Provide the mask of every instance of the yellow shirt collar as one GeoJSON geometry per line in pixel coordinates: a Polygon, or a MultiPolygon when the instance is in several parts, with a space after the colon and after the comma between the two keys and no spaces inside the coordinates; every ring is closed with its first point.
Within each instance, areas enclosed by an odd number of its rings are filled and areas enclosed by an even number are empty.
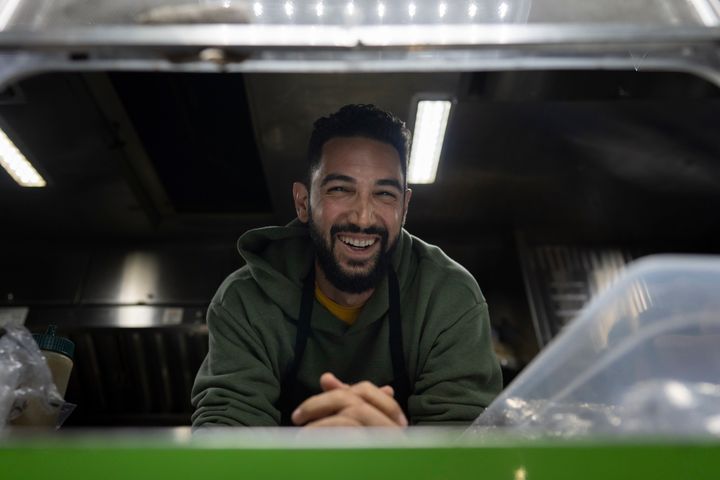
{"type": "Polygon", "coordinates": [[[335,302],[323,293],[316,282],[315,287],[315,297],[320,304],[322,305],[331,313],[346,324],[351,325],[357,320],[364,305],[361,305],[357,307],[345,307],[335,302]]]}

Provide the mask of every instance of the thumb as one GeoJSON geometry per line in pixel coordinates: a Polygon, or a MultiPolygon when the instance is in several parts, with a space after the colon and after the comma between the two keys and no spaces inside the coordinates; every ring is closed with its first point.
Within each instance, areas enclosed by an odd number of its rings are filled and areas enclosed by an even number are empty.
{"type": "Polygon", "coordinates": [[[341,381],[331,373],[327,372],[320,376],[320,386],[324,392],[337,389],[346,387],[350,386],[341,381]]]}

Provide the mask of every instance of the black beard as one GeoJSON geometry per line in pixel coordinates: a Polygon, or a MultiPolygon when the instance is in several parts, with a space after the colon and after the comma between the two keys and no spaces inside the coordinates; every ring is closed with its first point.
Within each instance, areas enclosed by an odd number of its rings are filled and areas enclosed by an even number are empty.
{"type": "Polygon", "coordinates": [[[363,293],[375,288],[385,275],[389,267],[392,254],[397,244],[396,240],[388,249],[388,231],[382,228],[374,227],[363,229],[354,224],[332,225],[330,232],[331,245],[325,240],[312,219],[312,213],[310,212],[308,224],[310,235],[314,245],[317,260],[327,279],[337,289],[344,292],[354,294],[363,293]],[[379,235],[381,239],[381,245],[378,254],[368,261],[374,262],[374,266],[366,273],[351,274],[344,271],[333,255],[334,243],[337,234],[342,232],[351,233],[359,233],[373,235],[379,235]]]}

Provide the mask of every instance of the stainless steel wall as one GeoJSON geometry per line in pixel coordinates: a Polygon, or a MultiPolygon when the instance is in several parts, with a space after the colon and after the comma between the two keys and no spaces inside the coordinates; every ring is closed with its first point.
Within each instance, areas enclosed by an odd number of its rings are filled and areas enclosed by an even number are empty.
{"type": "Polygon", "coordinates": [[[241,264],[233,241],[219,243],[177,244],[96,247],[58,246],[50,248],[35,248],[31,245],[6,245],[0,256],[0,319],[21,319],[32,332],[42,332],[50,323],[58,325],[58,333],[72,339],[76,344],[74,369],[65,399],[78,406],[68,420],[66,426],[137,425],[175,425],[188,423],[191,410],[189,395],[195,374],[207,351],[207,331],[204,320],[207,305],[221,281],[241,264]]]}

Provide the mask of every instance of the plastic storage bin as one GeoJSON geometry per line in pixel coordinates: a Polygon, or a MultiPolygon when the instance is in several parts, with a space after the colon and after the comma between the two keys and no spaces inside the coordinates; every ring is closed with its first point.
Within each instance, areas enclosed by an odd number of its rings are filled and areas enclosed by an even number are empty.
{"type": "Polygon", "coordinates": [[[720,257],[690,256],[652,256],[633,263],[611,288],[591,302],[536,358],[472,425],[471,432],[481,432],[501,427],[533,436],[563,436],[602,434],[720,435],[720,257]]]}

